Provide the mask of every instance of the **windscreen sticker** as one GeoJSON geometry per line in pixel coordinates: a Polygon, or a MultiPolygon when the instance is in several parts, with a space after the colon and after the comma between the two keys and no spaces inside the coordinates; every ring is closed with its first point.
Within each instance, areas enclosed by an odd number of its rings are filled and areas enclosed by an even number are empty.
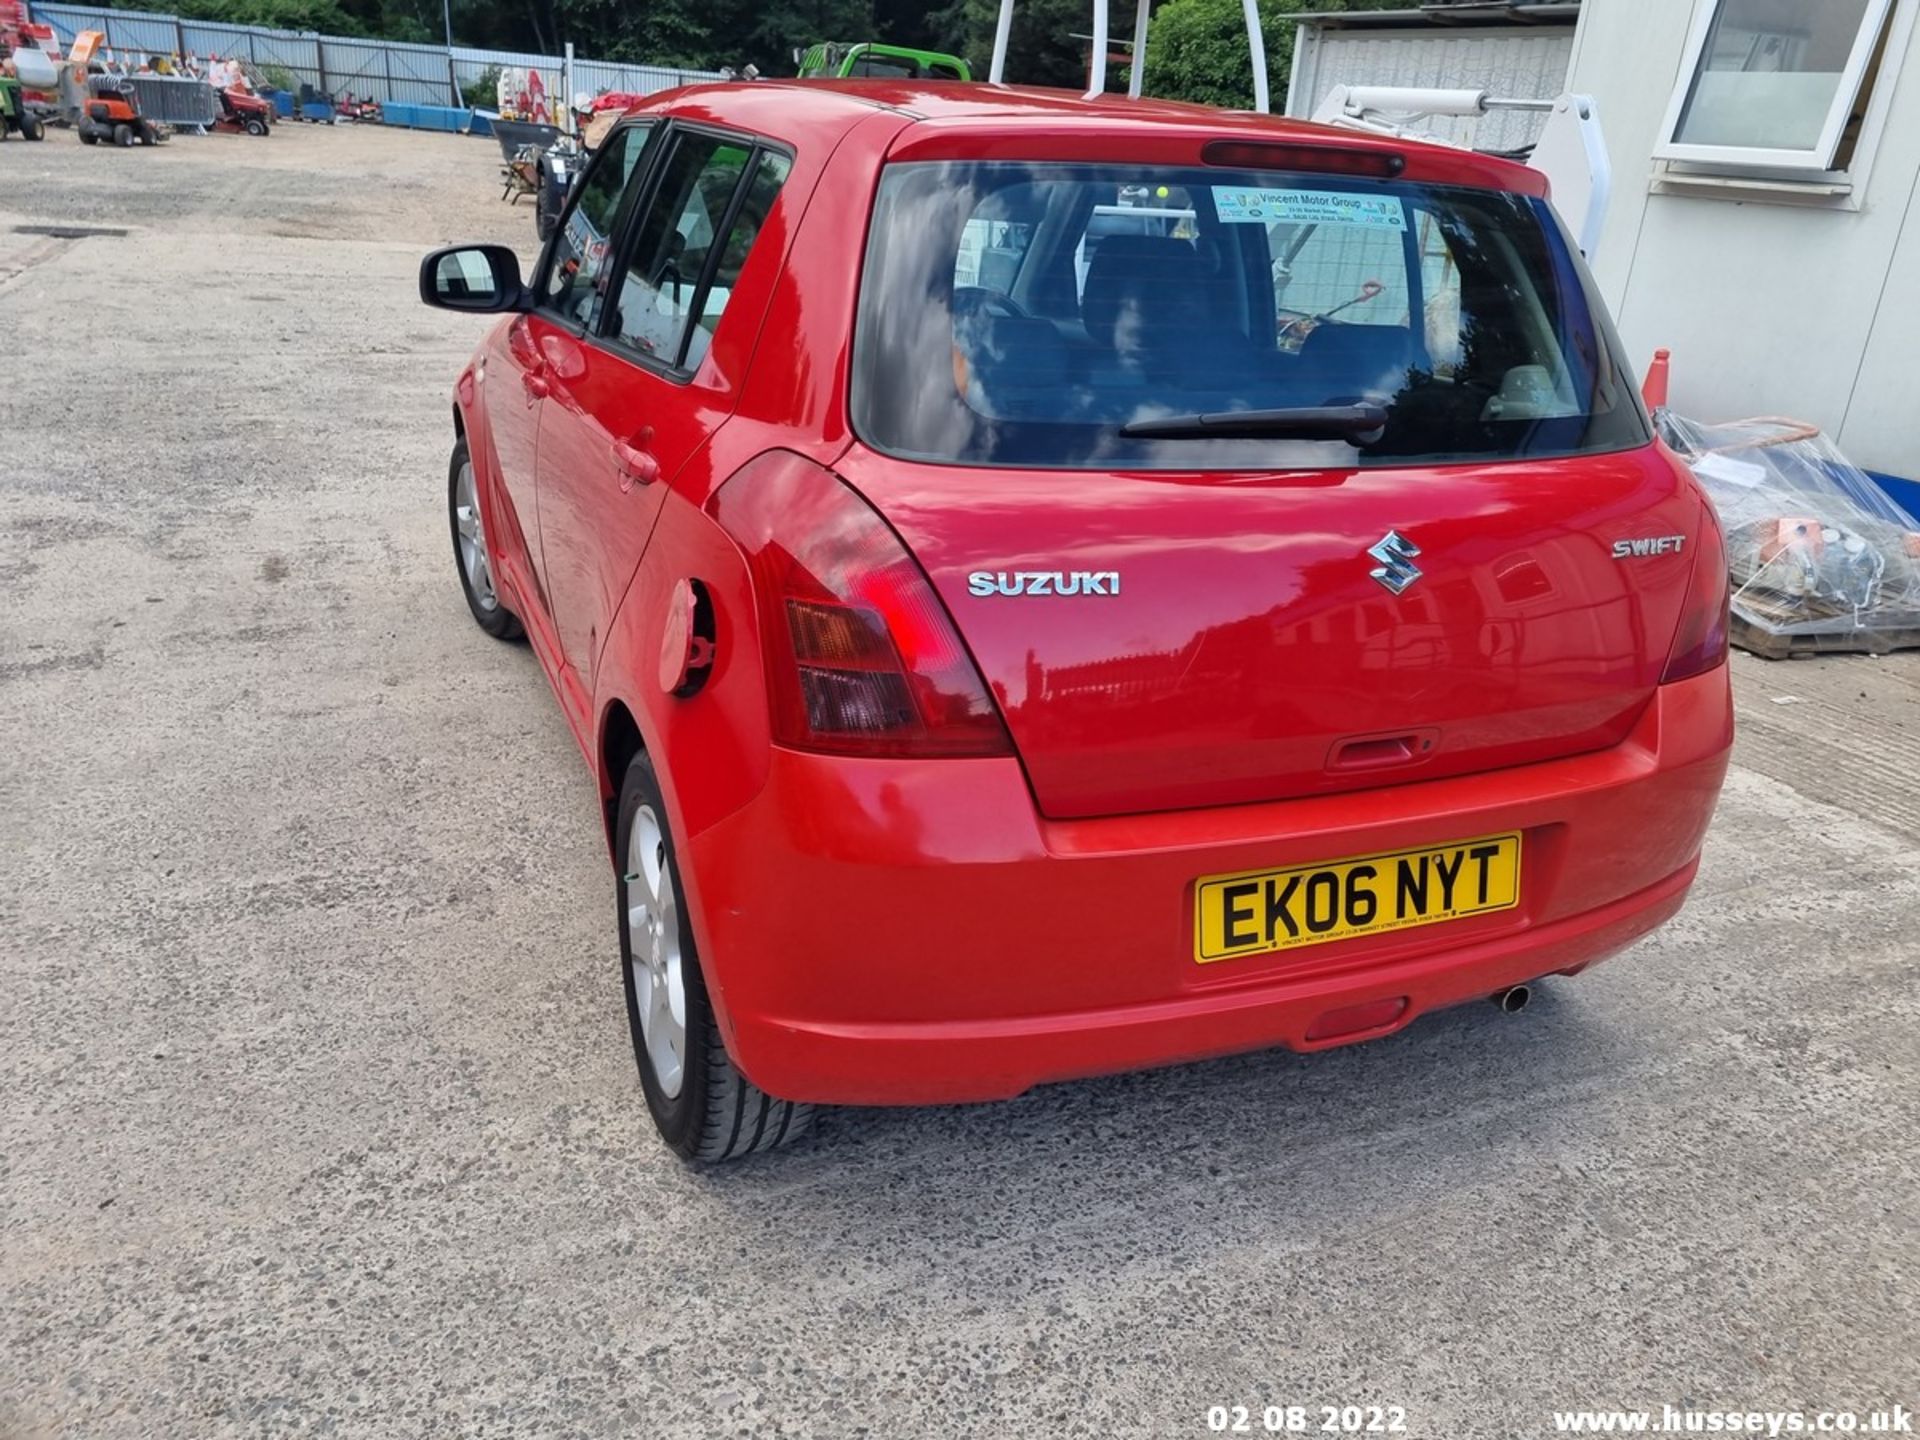
{"type": "Polygon", "coordinates": [[[1218,220],[1228,223],[1280,223],[1354,226],[1402,231],[1406,229],[1405,210],[1397,196],[1306,190],[1215,186],[1211,189],[1218,220]]]}

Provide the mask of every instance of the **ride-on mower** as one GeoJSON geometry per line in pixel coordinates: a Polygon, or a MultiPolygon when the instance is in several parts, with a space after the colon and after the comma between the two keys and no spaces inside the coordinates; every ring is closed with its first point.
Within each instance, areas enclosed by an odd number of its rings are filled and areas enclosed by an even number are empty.
{"type": "Polygon", "coordinates": [[[269,134],[272,121],[272,105],[270,101],[234,87],[217,91],[221,112],[213,126],[214,130],[243,131],[250,136],[263,137],[269,134]]]}
{"type": "Polygon", "coordinates": [[[87,76],[88,97],[76,121],[82,144],[93,145],[105,140],[124,148],[136,144],[156,145],[166,140],[170,133],[168,127],[145,117],[140,112],[137,93],[127,77],[101,73],[87,76]]]}

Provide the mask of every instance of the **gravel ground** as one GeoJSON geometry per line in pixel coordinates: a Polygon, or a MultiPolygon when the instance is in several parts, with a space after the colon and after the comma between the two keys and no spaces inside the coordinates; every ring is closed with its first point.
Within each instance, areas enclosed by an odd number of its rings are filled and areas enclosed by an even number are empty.
{"type": "Polygon", "coordinates": [[[1546,1435],[1557,1407],[1865,1408],[1920,1401],[1920,1208],[1914,1203],[1920,1107],[1920,658],[1735,665],[1744,734],[1696,897],[1677,923],[1512,1020],[1480,1005],[1428,1019],[1388,1042],[1306,1058],[1277,1053],[1049,1089],[991,1108],[829,1113],[800,1148],[709,1174],[686,1170],[652,1140],[624,1032],[608,877],[590,781],[529,652],[481,636],[456,592],[442,512],[450,382],[481,328],[414,302],[418,253],[453,237],[531,243],[531,214],[498,204],[493,146],[455,137],[285,126],[269,140],[183,138],[156,152],[0,145],[0,585],[0,1436],[453,1435],[1201,1436],[1212,1404],[1402,1405],[1409,1434],[1441,1440],[1546,1435]],[[51,222],[125,227],[125,236],[47,240],[11,227],[51,222]]]}

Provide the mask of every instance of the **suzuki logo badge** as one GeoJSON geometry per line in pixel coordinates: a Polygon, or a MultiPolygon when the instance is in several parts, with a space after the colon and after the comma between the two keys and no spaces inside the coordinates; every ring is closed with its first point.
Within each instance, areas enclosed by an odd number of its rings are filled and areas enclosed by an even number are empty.
{"type": "Polygon", "coordinates": [[[1367,554],[1381,562],[1380,566],[1370,572],[1372,578],[1393,594],[1400,595],[1422,576],[1422,572],[1411,562],[1420,552],[1419,548],[1395,531],[1390,530],[1382,540],[1368,549],[1367,554]]]}

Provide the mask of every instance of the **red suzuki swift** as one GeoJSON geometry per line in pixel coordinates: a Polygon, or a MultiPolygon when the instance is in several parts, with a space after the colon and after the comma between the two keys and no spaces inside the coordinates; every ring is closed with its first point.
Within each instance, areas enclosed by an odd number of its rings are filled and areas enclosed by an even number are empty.
{"type": "Polygon", "coordinates": [[[454,545],[469,608],[490,635],[529,637],[600,786],[612,855],[629,1019],[648,1107],[675,1150],[708,1161],[773,1147],[802,1130],[814,1106],[1008,1098],[1038,1083],[1274,1045],[1307,1051],[1394,1032],[1428,1010],[1583,969],[1673,916],[1693,878],[1732,742],[1723,545],[1704,495],[1654,438],[1594,285],[1532,170],[1484,155],[1242,114],[1010,89],[852,82],[703,87],[666,94],[623,120],[596,153],[529,282],[502,247],[440,250],[420,273],[428,304],[507,315],[457,382],[449,492],[454,545]]]}

